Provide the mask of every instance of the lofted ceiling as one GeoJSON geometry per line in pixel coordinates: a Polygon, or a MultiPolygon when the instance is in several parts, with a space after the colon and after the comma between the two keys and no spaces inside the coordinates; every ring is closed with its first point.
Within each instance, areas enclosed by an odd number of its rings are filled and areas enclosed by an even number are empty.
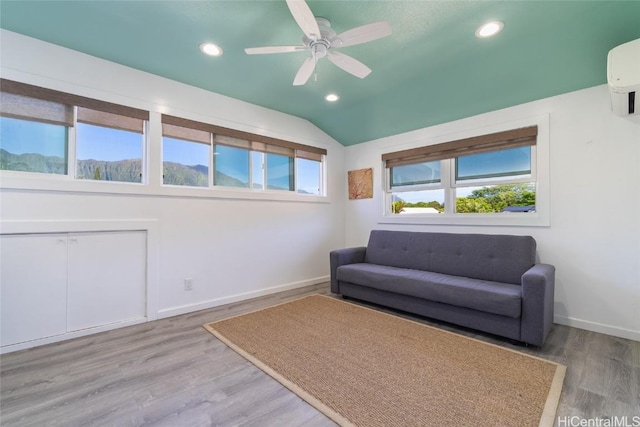
{"type": "Polygon", "coordinates": [[[329,19],[336,33],[369,23],[387,19],[394,33],[386,38],[340,50],[369,66],[374,71],[362,80],[341,70],[323,58],[318,64],[316,82],[312,77],[305,86],[291,86],[295,75],[308,52],[246,56],[244,47],[301,44],[302,34],[284,0],[262,1],[18,1],[0,1],[0,24],[2,28],[201,88],[307,119],[346,146],[605,83],[607,52],[615,46],[640,37],[640,1],[307,1],[314,15],[329,19]],[[478,26],[493,19],[505,22],[504,30],[493,38],[479,39],[474,34],[478,26]],[[197,47],[204,41],[215,42],[225,50],[221,57],[205,57],[197,47]],[[329,92],[339,94],[340,100],[332,104],[323,99],[329,92]]]}

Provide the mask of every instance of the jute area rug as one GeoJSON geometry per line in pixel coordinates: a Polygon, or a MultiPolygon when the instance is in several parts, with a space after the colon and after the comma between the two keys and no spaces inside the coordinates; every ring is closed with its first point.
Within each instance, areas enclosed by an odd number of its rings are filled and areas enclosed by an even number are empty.
{"type": "Polygon", "coordinates": [[[340,425],[347,426],[524,426],[553,425],[566,368],[562,365],[441,330],[412,321],[325,296],[315,295],[247,314],[204,325],[206,329],[238,353],[340,425]]]}

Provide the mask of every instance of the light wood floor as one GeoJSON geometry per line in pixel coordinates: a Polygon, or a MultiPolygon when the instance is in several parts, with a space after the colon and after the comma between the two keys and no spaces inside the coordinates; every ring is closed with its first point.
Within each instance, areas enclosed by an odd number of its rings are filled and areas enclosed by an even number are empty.
{"type": "MultiPolygon", "coordinates": [[[[5,426],[39,426],[52,425],[75,426],[211,426],[333,426],[331,421],[224,345],[203,329],[201,324],[315,293],[329,294],[329,284],[321,284],[220,307],[0,356],[0,425],[5,426]]],[[[640,416],[640,343],[559,325],[555,325],[544,347],[540,349],[524,347],[492,337],[450,326],[421,320],[426,323],[565,364],[568,368],[557,416],[563,417],[603,418],[615,416],[640,416]]]]}

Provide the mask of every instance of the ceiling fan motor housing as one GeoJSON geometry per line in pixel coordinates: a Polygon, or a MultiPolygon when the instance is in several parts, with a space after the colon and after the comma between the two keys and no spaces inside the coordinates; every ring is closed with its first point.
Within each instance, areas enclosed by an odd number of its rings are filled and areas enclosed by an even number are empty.
{"type": "Polygon", "coordinates": [[[314,58],[319,59],[325,57],[329,49],[331,48],[332,40],[336,35],[335,31],[331,27],[330,21],[324,18],[316,17],[316,21],[320,30],[321,38],[313,40],[306,36],[303,36],[303,41],[304,45],[309,47],[314,58]]]}

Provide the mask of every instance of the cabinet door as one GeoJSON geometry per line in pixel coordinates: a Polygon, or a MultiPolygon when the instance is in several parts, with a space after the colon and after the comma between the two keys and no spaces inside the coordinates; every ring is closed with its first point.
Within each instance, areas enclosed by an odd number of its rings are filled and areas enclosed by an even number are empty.
{"type": "Polygon", "coordinates": [[[79,233],[69,234],[68,307],[67,327],[69,331],[74,331],[136,318],[144,318],[146,314],[146,232],[141,231],[119,232],[79,233]]]}
{"type": "Polygon", "coordinates": [[[33,234],[29,235],[0,235],[0,344],[4,346],[66,333],[67,283],[67,236],[52,234],[33,234]]]}

